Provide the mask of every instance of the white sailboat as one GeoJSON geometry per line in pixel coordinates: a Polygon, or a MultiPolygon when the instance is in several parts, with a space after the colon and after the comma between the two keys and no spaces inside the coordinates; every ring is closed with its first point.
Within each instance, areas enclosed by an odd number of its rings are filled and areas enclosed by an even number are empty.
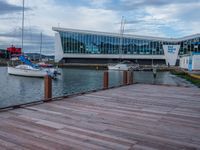
{"type": "Polygon", "coordinates": [[[124,17],[122,17],[120,29],[120,41],[119,52],[120,62],[116,64],[112,65],[108,65],[108,69],[110,70],[114,70],[125,71],[131,70],[135,68],[135,66],[131,65],[133,64],[127,61],[125,61],[121,62],[122,57],[121,54],[122,56],[122,51],[123,37],[125,22],[125,21],[124,17]]]}
{"type": "MultiPolygon", "coordinates": [[[[57,73],[55,70],[49,69],[44,69],[40,67],[38,67],[38,65],[33,64],[27,59],[23,56],[23,55],[19,57],[20,60],[26,64],[15,66],[8,66],[7,70],[8,72],[8,74],[13,75],[23,76],[32,77],[43,77],[47,75],[49,75],[54,78],[56,77],[57,73]]],[[[24,0],[23,1],[23,5],[22,22],[22,52],[23,50],[23,44],[24,28],[24,0]]]]}
{"type": "Polygon", "coordinates": [[[8,74],[13,75],[23,76],[32,77],[43,77],[47,75],[49,75],[53,78],[57,78],[56,77],[58,73],[56,70],[49,68],[45,68],[47,69],[40,67],[38,67],[38,65],[33,64],[23,56],[20,56],[19,58],[21,61],[26,63],[26,64],[15,66],[8,66],[8,74]]]}
{"type": "Polygon", "coordinates": [[[48,72],[42,69],[33,68],[32,66],[26,65],[19,65],[15,67],[10,67],[9,65],[8,69],[8,73],[12,75],[26,76],[29,77],[43,77],[48,74],[48,72]]]}

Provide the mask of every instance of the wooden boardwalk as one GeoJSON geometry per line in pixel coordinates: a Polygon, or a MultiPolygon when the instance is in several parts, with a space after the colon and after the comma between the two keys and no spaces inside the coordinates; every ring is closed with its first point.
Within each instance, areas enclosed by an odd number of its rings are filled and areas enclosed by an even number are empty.
{"type": "Polygon", "coordinates": [[[24,150],[28,149],[41,150],[54,150],[83,149],[88,150],[92,149],[137,150],[150,150],[159,149],[163,150],[167,149],[172,150],[193,150],[200,149],[200,90],[197,88],[192,88],[152,85],[137,84],[128,86],[77,96],[58,101],[51,102],[3,112],[0,113],[0,150],[9,149],[24,150]]]}

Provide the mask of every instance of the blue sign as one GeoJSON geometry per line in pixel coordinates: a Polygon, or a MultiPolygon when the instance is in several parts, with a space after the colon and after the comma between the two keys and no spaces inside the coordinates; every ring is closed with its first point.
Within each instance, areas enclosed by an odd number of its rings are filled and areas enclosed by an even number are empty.
{"type": "Polygon", "coordinates": [[[168,53],[170,53],[174,54],[176,52],[176,48],[172,46],[168,46],[168,53]]]}
{"type": "Polygon", "coordinates": [[[192,52],[192,55],[200,55],[200,52],[192,52]]]}
{"type": "Polygon", "coordinates": [[[189,56],[189,57],[188,70],[191,71],[192,71],[192,56],[189,56]]]}
{"type": "Polygon", "coordinates": [[[200,45],[200,42],[193,42],[190,44],[199,45],[200,45]]]}

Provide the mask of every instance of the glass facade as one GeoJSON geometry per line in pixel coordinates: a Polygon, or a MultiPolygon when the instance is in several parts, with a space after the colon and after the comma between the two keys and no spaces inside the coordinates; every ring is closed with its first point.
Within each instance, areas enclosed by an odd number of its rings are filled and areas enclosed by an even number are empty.
{"type": "Polygon", "coordinates": [[[179,53],[182,55],[183,54],[188,54],[192,52],[200,52],[200,37],[196,38],[192,38],[194,39],[185,40],[180,42],[179,41],[180,47],[179,53]]]}
{"type": "Polygon", "coordinates": [[[60,31],[59,32],[61,39],[62,48],[64,52],[64,53],[83,54],[115,54],[146,55],[164,55],[163,45],[180,45],[179,55],[180,54],[181,55],[186,54],[190,52],[200,52],[200,37],[183,41],[175,42],[171,42],[160,40],[151,40],[139,38],[129,37],[124,36],[124,37],[108,35],[98,34],[87,33],[63,31],[64,32],[60,31]]]}

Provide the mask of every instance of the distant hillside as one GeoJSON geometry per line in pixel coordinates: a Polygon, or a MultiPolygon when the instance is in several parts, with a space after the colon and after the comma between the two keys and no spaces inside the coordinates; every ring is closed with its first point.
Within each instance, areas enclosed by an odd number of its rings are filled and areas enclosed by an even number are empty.
{"type": "MultiPolygon", "coordinates": [[[[25,53],[25,56],[29,57],[30,59],[37,60],[40,58],[40,54],[38,53],[25,53]]],[[[47,55],[41,54],[41,58],[44,59],[44,58],[53,59],[55,58],[54,55],[47,55]]]]}

